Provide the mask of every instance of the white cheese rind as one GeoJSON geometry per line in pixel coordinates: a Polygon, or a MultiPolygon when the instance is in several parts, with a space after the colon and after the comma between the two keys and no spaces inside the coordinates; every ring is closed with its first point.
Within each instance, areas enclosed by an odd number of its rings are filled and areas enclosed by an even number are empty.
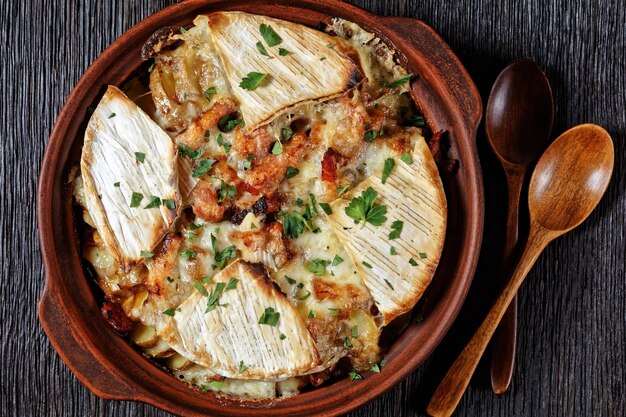
{"type": "Polygon", "coordinates": [[[413,308],[430,282],[439,262],[445,238],[447,206],[444,190],[434,160],[424,140],[419,138],[412,154],[413,162],[408,165],[399,158],[395,158],[395,166],[385,184],[382,184],[380,171],[356,186],[353,190],[331,204],[333,214],[329,216],[335,232],[343,244],[363,279],[384,318],[384,325],[413,308]],[[387,206],[387,220],[381,227],[366,223],[363,228],[345,213],[345,209],[353,197],[360,196],[370,186],[379,194],[375,202],[387,206]],[[404,222],[400,238],[390,240],[391,223],[397,220],[404,222]],[[395,248],[397,255],[390,255],[391,247],[395,248]],[[412,258],[415,265],[409,263],[412,258]]]}
{"type": "Polygon", "coordinates": [[[219,304],[227,304],[206,312],[208,297],[196,292],[185,301],[160,335],[179,353],[196,363],[204,366],[220,375],[231,378],[248,379],[278,380],[319,371],[320,361],[315,342],[294,308],[284,295],[276,289],[259,267],[254,267],[241,260],[234,262],[214,277],[205,287],[209,295],[219,282],[226,284],[234,277],[238,280],[235,288],[224,291],[219,298],[219,304]],[[272,308],[280,314],[276,326],[258,323],[267,308],[272,308]],[[242,362],[246,369],[240,372],[242,362]]]}
{"type": "Polygon", "coordinates": [[[219,12],[209,15],[211,34],[234,94],[240,103],[240,108],[248,130],[252,130],[278,116],[289,107],[309,101],[333,97],[354,87],[364,79],[359,68],[342,51],[340,47],[328,47],[343,41],[299,24],[257,15],[239,12],[219,12]],[[240,83],[251,71],[268,75],[260,86],[251,91],[241,88],[240,83]],[[261,24],[270,25],[283,40],[279,45],[269,47],[264,40],[259,28],[261,24]],[[261,42],[270,57],[261,55],[256,46],[257,42],[261,42]],[[283,56],[279,55],[279,47],[289,51],[288,55],[283,56]]]}
{"type": "Polygon", "coordinates": [[[151,252],[167,232],[176,218],[181,205],[178,189],[178,176],[176,168],[176,150],[172,141],[166,133],[116,87],[109,86],[89,121],[86,131],[81,160],[81,171],[84,184],[86,205],[100,235],[109,249],[124,269],[128,270],[142,261],[141,251],[151,252]],[[171,210],[164,205],[154,208],[146,209],[150,196],[174,200],[176,208],[171,210]],[[144,197],[138,207],[130,207],[133,192],[141,193],[144,197]],[[139,162],[136,152],[145,154],[143,162],[139,162]]]}

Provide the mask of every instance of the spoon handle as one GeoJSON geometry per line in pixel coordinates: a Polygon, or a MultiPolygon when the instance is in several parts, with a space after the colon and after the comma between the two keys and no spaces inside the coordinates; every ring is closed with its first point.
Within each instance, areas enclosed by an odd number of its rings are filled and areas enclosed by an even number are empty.
{"type": "MultiPolygon", "coordinates": [[[[512,301],[495,333],[491,342],[491,381],[492,391],[499,395],[504,393],[510,385],[515,363],[517,316],[517,296],[512,301]]],[[[526,166],[510,164],[503,162],[508,186],[508,203],[506,231],[502,265],[499,284],[503,283],[502,279],[507,271],[506,268],[510,265],[513,252],[518,243],[519,213],[520,198],[526,172],[526,166]]]]}
{"type": "Polygon", "coordinates": [[[453,413],[467,387],[476,368],[489,342],[501,319],[524,279],[545,247],[556,235],[535,223],[531,225],[531,230],[523,252],[511,274],[507,284],[478,329],[452,365],[437,388],[427,407],[427,413],[433,417],[448,417],[453,413]]]}

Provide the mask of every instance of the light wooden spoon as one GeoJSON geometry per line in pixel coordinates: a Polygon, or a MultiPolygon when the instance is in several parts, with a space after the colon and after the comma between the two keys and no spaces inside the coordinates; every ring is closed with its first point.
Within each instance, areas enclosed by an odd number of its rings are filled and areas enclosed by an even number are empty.
{"type": "Polygon", "coordinates": [[[583,124],[570,129],[557,138],[541,157],[534,170],[529,187],[530,232],[522,254],[512,270],[507,284],[479,328],[446,374],[432,397],[427,409],[429,415],[435,417],[447,417],[453,413],[465,390],[497,326],[520,286],[540,254],[551,241],[576,227],[586,219],[599,202],[608,185],[613,171],[614,157],[613,144],[609,135],[603,128],[592,124],[583,124]]]}

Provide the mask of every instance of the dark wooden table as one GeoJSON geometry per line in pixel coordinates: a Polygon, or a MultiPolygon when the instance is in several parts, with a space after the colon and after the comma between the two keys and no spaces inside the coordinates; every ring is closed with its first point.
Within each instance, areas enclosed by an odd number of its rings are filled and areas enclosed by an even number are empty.
{"type": "MultiPolygon", "coordinates": [[[[439,1],[370,0],[353,2],[377,14],[416,17],[426,22],[444,37],[466,66],[485,99],[497,74],[510,61],[521,56],[534,59],[543,67],[552,84],[556,103],[555,137],[572,125],[590,121],[602,125],[612,135],[616,150],[615,173],[607,194],[589,220],[575,231],[552,244],[536,265],[521,290],[518,364],[510,392],[496,398],[489,389],[487,368],[483,361],[459,407],[457,416],[626,416],[626,169],[626,5],[624,1],[549,0],[439,1]]],[[[0,163],[2,190],[0,197],[2,365],[2,416],[164,416],[168,414],[144,404],[104,401],[87,390],[60,360],[43,333],[36,316],[36,305],[45,279],[40,257],[35,214],[37,180],[44,148],[58,112],[80,75],[104,48],[134,24],[174,1],[168,0],[113,0],[1,1],[2,37],[0,47],[2,153],[0,163]]],[[[487,202],[485,239],[479,269],[463,312],[432,358],[400,385],[352,415],[357,416],[422,416],[425,402],[444,371],[478,323],[496,289],[491,272],[502,243],[504,194],[502,173],[488,149],[481,130],[478,139],[484,171],[487,202]]]]}

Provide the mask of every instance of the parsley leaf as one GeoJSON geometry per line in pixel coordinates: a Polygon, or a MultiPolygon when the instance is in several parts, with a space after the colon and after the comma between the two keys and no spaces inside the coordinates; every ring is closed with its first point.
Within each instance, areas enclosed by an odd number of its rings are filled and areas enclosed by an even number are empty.
{"type": "Polygon", "coordinates": [[[248,170],[251,168],[251,164],[252,160],[256,158],[256,155],[249,155],[246,159],[246,160],[243,164],[243,168],[244,170],[248,170]]]}
{"type": "Polygon", "coordinates": [[[353,369],[354,370],[349,371],[348,375],[350,376],[351,380],[362,380],[363,378],[357,371],[353,369]]]}
{"type": "Polygon", "coordinates": [[[276,46],[282,42],[282,38],[278,35],[270,25],[261,24],[259,28],[261,34],[266,44],[270,47],[276,46]]]}
{"type": "Polygon", "coordinates": [[[398,87],[403,84],[410,80],[413,74],[411,73],[408,74],[386,85],[389,87],[392,88],[398,87]]]}
{"type": "Polygon", "coordinates": [[[110,119],[116,116],[116,112],[115,114],[114,112],[110,114],[108,118],[110,119]]]}
{"type": "Polygon", "coordinates": [[[145,206],[144,207],[145,209],[156,208],[160,207],[161,205],[161,199],[157,196],[151,196],[150,195],[148,204],[145,206]]]}
{"type": "Polygon", "coordinates": [[[372,267],[372,265],[365,261],[362,261],[362,264],[366,267],[371,269],[372,267]]]}
{"type": "Polygon", "coordinates": [[[144,250],[140,251],[140,257],[145,258],[150,258],[154,256],[153,252],[143,251],[144,250]]]}
{"type": "Polygon", "coordinates": [[[392,158],[387,158],[384,163],[383,173],[382,176],[381,181],[384,185],[389,176],[395,166],[395,160],[392,158]]]}
{"type": "Polygon", "coordinates": [[[116,182],[114,183],[114,187],[115,187],[119,188],[120,186],[120,182],[116,182]]]}
{"type": "Polygon", "coordinates": [[[238,281],[238,279],[231,277],[228,282],[226,286],[225,290],[229,290],[234,289],[236,288],[238,281]]]}
{"type": "Polygon", "coordinates": [[[219,304],[219,298],[223,292],[226,284],[220,281],[212,291],[209,297],[207,304],[207,308],[204,313],[207,313],[213,310],[218,306],[225,306],[219,304]]]}
{"type": "Polygon", "coordinates": [[[282,145],[280,141],[276,141],[273,146],[271,150],[271,153],[275,155],[280,154],[284,151],[283,150],[282,145]]]}
{"type": "Polygon", "coordinates": [[[354,339],[355,338],[359,336],[358,328],[358,325],[355,325],[351,327],[351,335],[354,339]]]}
{"type": "Polygon", "coordinates": [[[175,314],[175,310],[171,308],[169,308],[164,311],[161,313],[167,315],[171,317],[173,317],[175,314]]]}
{"type": "Polygon", "coordinates": [[[427,254],[423,252],[419,252],[419,258],[421,259],[425,259],[427,258],[427,254]]]}
{"type": "Polygon", "coordinates": [[[290,140],[293,135],[293,130],[288,126],[281,128],[281,135],[284,141],[290,140]]]}
{"type": "MultiPolygon", "coordinates": [[[[213,269],[224,269],[228,261],[232,259],[236,256],[236,247],[233,245],[227,247],[221,251],[218,249],[217,240],[215,236],[211,233],[211,240],[212,248],[214,255],[214,259],[216,263],[213,269]]],[[[236,285],[235,283],[231,285],[236,285]]]]}
{"type": "Polygon", "coordinates": [[[232,199],[234,198],[236,191],[236,187],[233,185],[226,184],[223,180],[221,180],[220,191],[218,197],[218,202],[221,202],[227,199],[227,198],[232,199]]]}
{"type": "Polygon", "coordinates": [[[390,255],[397,255],[397,251],[396,251],[395,247],[390,247],[390,255]]]}
{"type": "Polygon", "coordinates": [[[403,221],[397,220],[391,224],[391,231],[389,234],[389,239],[391,240],[399,238],[401,234],[403,227],[403,221]]]}
{"type": "Polygon", "coordinates": [[[417,260],[416,262],[414,258],[410,258],[409,263],[409,264],[413,266],[417,266],[417,260]]]}
{"type": "Polygon", "coordinates": [[[345,209],[345,213],[351,218],[354,219],[356,224],[363,222],[360,227],[364,227],[365,223],[368,222],[375,226],[379,226],[387,220],[386,214],[387,210],[387,206],[373,203],[379,194],[371,187],[368,187],[368,189],[362,192],[360,196],[353,198],[345,209]]]}
{"type": "Polygon", "coordinates": [[[309,318],[316,318],[316,313],[312,310],[310,310],[307,316],[309,318]]]}
{"type": "MultiPolygon", "coordinates": [[[[210,102],[212,96],[217,94],[216,88],[214,87],[209,87],[208,89],[204,91],[204,96],[206,99],[206,100],[210,102]]],[[[206,137],[206,134],[205,135],[206,137]]]]}
{"type": "Polygon", "coordinates": [[[345,193],[350,187],[351,185],[349,184],[347,184],[343,186],[337,185],[336,191],[337,189],[337,196],[339,197],[345,193]]]}
{"type": "Polygon", "coordinates": [[[204,286],[201,281],[197,280],[194,283],[194,288],[202,295],[206,297],[209,295],[208,292],[204,286]]]}
{"type": "Polygon", "coordinates": [[[143,199],[143,195],[141,193],[133,192],[131,196],[130,207],[132,208],[137,207],[139,206],[142,199],[143,199]]]}
{"type": "Polygon", "coordinates": [[[327,203],[319,203],[319,205],[327,215],[331,215],[332,214],[332,210],[329,204],[327,203]]]}
{"type": "MultiPolygon", "coordinates": [[[[228,114],[219,119],[218,124],[218,128],[223,132],[227,133],[233,131],[238,125],[243,127],[245,123],[242,118],[241,120],[236,113],[232,114],[228,114]]],[[[219,145],[219,140],[218,143],[219,145]]]]}
{"type": "Polygon", "coordinates": [[[187,156],[193,159],[196,159],[200,157],[204,152],[204,150],[195,150],[191,148],[183,143],[179,143],[178,146],[179,152],[181,157],[183,157],[187,156]]]}
{"type": "Polygon", "coordinates": [[[172,210],[176,209],[176,205],[175,200],[171,199],[163,199],[162,202],[168,209],[172,210]]]}
{"type": "Polygon", "coordinates": [[[322,259],[314,259],[308,263],[308,270],[317,276],[323,276],[326,272],[326,266],[330,265],[331,261],[326,260],[322,259]]]}
{"type": "Polygon", "coordinates": [[[411,125],[415,126],[416,127],[421,127],[425,126],[425,121],[423,117],[424,116],[413,116],[410,120],[411,125]]]}
{"type": "Polygon", "coordinates": [[[390,289],[395,291],[395,290],[392,284],[386,279],[384,279],[385,282],[390,289]]]}
{"type": "Polygon", "coordinates": [[[299,173],[299,171],[298,169],[291,166],[288,166],[286,172],[286,178],[291,178],[295,176],[299,173]]]}
{"type": "Polygon", "coordinates": [[[271,307],[267,307],[262,315],[259,319],[258,323],[267,325],[275,327],[276,326],[278,322],[280,317],[280,313],[276,311],[271,307]]]}
{"type": "Polygon", "coordinates": [[[409,165],[413,163],[413,160],[412,155],[406,152],[402,154],[401,153],[400,159],[405,163],[409,165]]]}
{"type": "Polygon", "coordinates": [[[266,79],[267,75],[262,73],[256,72],[249,72],[242,80],[238,86],[244,89],[250,91],[254,90],[266,79]]]}
{"type": "Polygon", "coordinates": [[[145,153],[139,152],[135,152],[136,160],[141,163],[143,163],[145,159],[145,153]]]}
{"type": "Polygon", "coordinates": [[[331,266],[336,266],[338,265],[344,261],[342,258],[337,255],[336,254],[332,261],[331,266]]]}
{"type": "Polygon", "coordinates": [[[279,55],[282,56],[286,56],[292,53],[292,52],[289,51],[283,48],[279,48],[279,55]]]}
{"type": "MultiPolygon", "coordinates": [[[[221,133],[217,136],[216,141],[219,146],[223,147],[224,151],[228,153],[232,147],[232,143],[223,140],[222,134],[221,133]]],[[[227,128],[231,130],[234,129],[234,127],[231,129],[229,124],[227,128]]],[[[232,120],[227,123],[229,123],[233,122],[232,120]]],[[[239,120],[241,119],[237,119],[235,120],[239,120]]]]}
{"type": "Polygon", "coordinates": [[[269,57],[269,55],[266,50],[261,41],[259,41],[256,43],[256,47],[260,54],[264,56],[269,57]]]}
{"type": "Polygon", "coordinates": [[[285,278],[287,282],[291,285],[297,284],[296,283],[297,281],[290,277],[285,275],[285,278]]]}
{"type": "Polygon", "coordinates": [[[212,167],[216,160],[210,159],[204,159],[199,161],[197,167],[192,170],[192,177],[196,177],[194,178],[200,177],[206,174],[212,167]]]}
{"type": "Polygon", "coordinates": [[[243,359],[239,364],[238,371],[240,374],[244,372],[248,367],[244,364],[243,359]]]}
{"type": "Polygon", "coordinates": [[[197,254],[197,253],[195,250],[188,248],[181,252],[180,252],[179,256],[185,259],[190,260],[195,258],[197,254]]]}

